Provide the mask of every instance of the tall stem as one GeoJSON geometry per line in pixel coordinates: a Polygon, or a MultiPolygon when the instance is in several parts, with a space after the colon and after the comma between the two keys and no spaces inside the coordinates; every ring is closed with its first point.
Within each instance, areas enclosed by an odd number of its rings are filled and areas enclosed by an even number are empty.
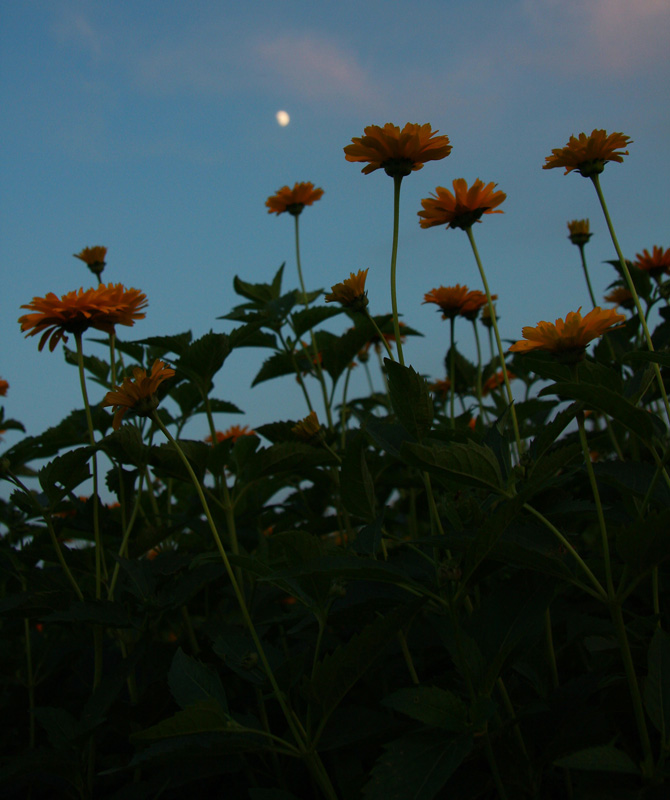
{"type": "Polygon", "coordinates": [[[404,366],[404,358],[402,349],[401,338],[398,314],[396,284],[396,271],[398,240],[399,220],[399,207],[400,189],[402,180],[402,176],[394,176],[394,201],[393,214],[394,212],[391,264],[391,292],[393,323],[398,355],[399,363],[404,366]]]}
{"type": "Polygon", "coordinates": [[[501,368],[506,389],[508,402],[510,410],[519,458],[523,452],[523,448],[514,404],[514,400],[506,367],[505,356],[499,331],[494,307],[487,279],[481,260],[478,253],[471,226],[465,229],[479,270],[487,299],[489,313],[494,332],[498,350],[501,368]]]}
{"type": "Polygon", "coordinates": [[[579,248],[582,266],[590,297],[594,308],[598,305],[597,304],[591,283],[589,274],[585,258],[584,248],[584,244],[579,244],[578,246],[579,248]]]}
{"type": "Polygon", "coordinates": [[[449,372],[450,386],[450,413],[451,427],[455,428],[455,415],[454,411],[455,389],[456,378],[455,375],[455,355],[454,342],[455,320],[455,316],[450,316],[450,350],[449,354],[450,358],[449,372]]]}

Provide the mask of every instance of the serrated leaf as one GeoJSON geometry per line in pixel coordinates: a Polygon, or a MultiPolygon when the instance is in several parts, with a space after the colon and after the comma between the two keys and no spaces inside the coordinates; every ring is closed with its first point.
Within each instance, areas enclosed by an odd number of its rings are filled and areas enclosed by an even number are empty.
{"type": "Polygon", "coordinates": [[[291,319],[293,331],[293,335],[298,338],[324,321],[328,319],[343,313],[343,309],[339,307],[318,306],[308,307],[294,313],[291,319]]]}
{"type": "Polygon", "coordinates": [[[645,708],[652,722],[661,735],[664,748],[670,741],[670,636],[657,626],[651,642],[648,653],[648,675],[644,684],[644,700],[645,708]]]}
{"type": "Polygon", "coordinates": [[[275,353],[267,359],[264,362],[252,383],[252,387],[257,385],[262,382],[286,375],[295,374],[296,370],[296,362],[290,353],[282,351],[275,353]]]}
{"type": "MultiPolygon", "coordinates": [[[[85,370],[91,374],[97,383],[104,386],[108,386],[108,378],[110,370],[108,363],[92,355],[83,355],[83,362],[85,370]]],[[[78,357],[76,352],[64,345],[63,349],[65,360],[68,363],[78,367],[78,357]]]]}
{"type": "Polygon", "coordinates": [[[629,756],[624,752],[619,750],[612,745],[604,745],[584,749],[558,759],[554,761],[555,765],[569,769],[634,774],[639,774],[639,769],[629,756]]]}
{"type": "Polygon", "coordinates": [[[401,449],[401,456],[411,464],[454,482],[497,490],[502,488],[502,478],[499,464],[492,450],[469,439],[466,443],[454,442],[447,444],[436,442],[425,444],[404,442],[401,449]]]}
{"type": "Polygon", "coordinates": [[[237,725],[226,713],[224,709],[214,700],[205,700],[197,703],[177,713],[171,717],[142,731],[131,734],[131,740],[141,742],[205,733],[234,731],[237,725]]]}
{"type": "Polygon", "coordinates": [[[180,646],[174,656],[168,675],[168,684],[173,697],[178,704],[183,710],[200,702],[211,700],[217,703],[225,712],[229,711],[225,692],[219,676],[212,668],[185,654],[180,646]]]}
{"type": "Polygon", "coordinates": [[[456,738],[437,735],[433,732],[416,732],[412,735],[398,739],[384,746],[386,752],[378,758],[363,792],[364,800],[433,800],[472,749],[472,737],[467,735],[456,738]]]}
{"type": "Polygon", "coordinates": [[[404,366],[387,358],[384,361],[388,376],[389,395],[393,409],[399,421],[411,435],[420,440],[430,431],[433,415],[433,406],[427,383],[411,366],[404,366]]]}
{"type": "Polygon", "coordinates": [[[191,331],[186,331],[179,334],[164,336],[154,336],[132,342],[126,344],[146,345],[151,347],[164,354],[170,352],[180,355],[188,347],[192,340],[192,335],[191,331]]]}
{"type": "MultiPolygon", "coordinates": [[[[191,482],[191,478],[178,453],[171,443],[151,447],[151,455],[150,462],[156,473],[170,477],[174,477],[186,482],[191,482]]],[[[188,440],[179,440],[179,446],[189,462],[199,480],[203,479],[209,455],[210,445],[204,442],[188,440]]]]}
{"type": "Polygon", "coordinates": [[[262,303],[279,297],[281,289],[281,283],[285,264],[282,264],[279,269],[274,278],[272,284],[252,284],[244,281],[236,275],[233,280],[233,287],[236,293],[248,299],[262,303]]]}
{"type": "Polygon", "coordinates": [[[437,687],[417,686],[412,688],[402,689],[383,699],[382,704],[428,725],[456,732],[463,732],[468,727],[468,709],[465,703],[456,695],[449,691],[437,687]]]}
{"type": "Polygon", "coordinates": [[[138,428],[132,425],[123,425],[118,430],[113,432],[100,441],[100,448],[113,460],[121,464],[125,463],[143,467],[147,462],[149,457],[149,447],[143,443],[141,434],[138,428]]]}
{"type": "Polygon", "coordinates": [[[177,370],[183,373],[198,386],[204,396],[209,393],[214,375],[220,370],[231,351],[230,341],[227,334],[210,331],[184,348],[175,366],[177,370]]]}
{"type": "Polygon", "coordinates": [[[323,448],[318,448],[299,442],[281,442],[255,452],[244,465],[245,472],[250,479],[298,470],[300,471],[307,467],[334,464],[336,460],[335,456],[323,448]]]}
{"type": "Polygon", "coordinates": [[[38,473],[40,484],[47,495],[52,505],[57,503],[67,494],[72,491],[81,483],[90,477],[90,471],[88,465],[88,461],[94,451],[93,447],[87,446],[71,451],[55,458],[41,469],[38,473]]]}
{"type": "Polygon", "coordinates": [[[365,457],[365,438],[360,434],[348,440],[345,454],[341,464],[340,491],[343,504],[350,513],[372,522],[376,516],[376,500],[373,481],[365,457]]]}

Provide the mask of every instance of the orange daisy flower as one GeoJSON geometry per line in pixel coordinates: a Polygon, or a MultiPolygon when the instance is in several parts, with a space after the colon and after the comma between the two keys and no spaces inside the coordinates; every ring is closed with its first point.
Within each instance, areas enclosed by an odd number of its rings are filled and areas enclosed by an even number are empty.
{"type": "Polygon", "coordinates": [[[660,246],[654,246],[651,254],[645,249],[642,254],[636,254],[636,260],[634,263],[638,268],[646,272],[652,277],[657,277],[664,273],[670,273],[670,248],[664,251],[660,246]]]}
{"type": "Polygon", "coordinates": [[[113,429],[117,431],[127,410],[132,409],[141,416],[148,416],[158,407],[159,401],[155,396],[158,386],[165,380],[174,376],[176,371],[165,366],[164,362],[156,359],[148,376],[145,369],[136,366],[133,370],[133,379],[125,377],[121,387],[116,390],[107,393],[102,403],[103,407],[114,406],[115,415],[113,421],[113,429]]]}
{"type": "Polygon", "coordinates": [[[288,185],[281,188],[272,196],[267,199],[265,204],[268,209],[268,213],[275,213],[278,215],[282,213],[287,212],[294,216],[298,216],[302,211],[305,206],[310,206],[321,198],[324,192],[321,188],[315,188],[312,182],[296,182],[292,190],[288,185]]]}
{"type": "MultiPolygon", "coordinates": [[[[471,290],[467,295],[461,309],[460,314],[467,319],[472,320],[476,319],[477,315],[481,309],[487,307],[488,302],[485,293],[478,290],[471,290]]],[[[490,299],[497,300],[497,294],[493,294],[490,299]]]]}
{"type": "MultiPolygon", "coordinates": [[[[491,392],[500,387],[504,382],[504,378],[502,370],[499,371],[490,376],[484,383],[482,387],[482,396],[486,396],[491,392]]],[[[507,374],[510,381],[518,377],[508,369],[507,374]]]]}
{"type": "Polygon", "coordinates": [[[309,415],[292,427],[291,431],[297,439],[308,443],[316,440],[321,434],[321,426],[318,420],[316,412],[312,411],[309,415]]]}
{"type": "Polygon", "coordinates": [[[506,194],[501,191],[494,191],[497,184],[493,183],[485,184],[478,178],[469,189],[466,180],[461,178],[453,181],[454,193],[443,187],[436,187],[436,194],[421,201],[424,210],[418,212],[421,228],[427,228],[444,225],[448,227],[466,229],[479,220],[483,214],[504,213],[497,208],[506,198],[506,194]]]}
{"type": "Polygon", "coordinates": [[[98,275],[104,270],[107,248],[102,246],[85,247],[79,254],[73,254],[73,256],[85,262],[94,274],[98,275]]]}
{"type": "Polygon", "coordinates": [[[445,378],[447,379],[438,380],[428,385],[428,387],[436,396],[442,400],[445,400],[451,388],[451,382],[449,378],[445,378]]]}
{"type": "Polygon", "coordinates": [[[359,270],[357,274],[351,273],[349,278],[340,283],[336,284],[331,287],[331,293],[325,295],[326,302],[338,302],[345,307],[350,308],[355,311],[363,311],[368,304],[367,292],[365,290],[365,283],[369,269],[364,270],[359,270]]]}
{"type": "MultiPolygon", "coordinates": [[[[233,444],[241,437],[246,436],[256,435],[256,432],[250,429],[246,426],[232,425],[224,432],[216,431],[217,444],[232,438],[233,444]]],[[[207,436],[205,441],[211,444],[212,442],[212,435],[207,436]]]]}
{"type": "Polygon", "coordinates": [[[604,300],[621,306],[627,309],[633,309],[635,305],[632,293],[626,287],[620,286],[614,288],[610,293],[604,296],[604,300]]]}
{"type": "Polygon", "coordinates": [[[618,313],[613,309],[604,310],[599,307],[595,308],[582,318],[581,308],[576,312],[569,312],[564,321],[558,318],[554,324],[544,321],[539,322],[536,327],[524,327],[521,332],[525,340],[518,341],[509,348],[510,352],[526,353],[538,349],[548,351],[558,357],[565,357],[565,361],[576,361],[583,358],[587,344],[614,327],[618,327],[626,320],[625,316],[618,313]]]}
{"type": "Polygon", "coordinates": [[[553,155],[546,157],[543,169],[565,167],[565,175],[574,170],[578,170],[583,177],[590,177],[600,173],[604,170],[605,162],[614,161],[621,163],[624,155],[628,155],[628,151],[621,150],[632,142],[628,136],[621,133],[613,133],[609,135],[605,130],[594,130],[591,134],[580,133],[577,139],[573,134],[565,147],[551,150],[553,155]]]}
{"type": "Polygon", "coordinates": [[[569,221],[567,224],[569,231],[569,238],[572,243],[579,246],[587,243],[591,237],[589,219],[585,219],[583,220],[577,220],[569,221]]]}
{"type": "Polygon", "coordinates": [[[350,162],[369,163],[361,170],[366,175],[380,168],[384,169],[387,175],[394,177],[403,177],[423,167],[426,162],[446,158],[452,149],[447,136],[437,136],[438,131],[433,131],[430,124],[407,123],[401,131],[399,127],[387,122],[383,127],[372,125],[364,128],[364,136],[352,138],[352,144],[344,147],[345,159],[350,162]]]}
{"type": "Polygon", "coordinates": [[[443,319],[451,319],[461,314],[470,293],[467,286],[462,286],[458,284],[452,287],[438,287],[425,294],[423,304],[432,303],[438,305],[443,314],[443,319]]]}
{"type": "Polygon", "coordinates": [[[0,379],[0,396],[6,396],[9,387],[9,383],[5,380],[4,379],[0,379]]]}
{"type": "Polygon", "coordinates": [[[93,328],[112,334],[116,324],[132,326],[136,320],[146,317],[142,311],[148,304],[146,296],[136,288],[125,289],[122,284],[101,285],[93,289],[72,291],[59,298],[53,293],[48,293],[45,298],[35,297],[31,303],[20,306],[34,312],[18,318],[23,332],[28,331],[27,336],[42,334],[38,349],[42,350],[46,342],[49,341],[49,350],[53,351],[61,339],[67,341],[66,333],[80,334],[89,328],[93,328]]]}

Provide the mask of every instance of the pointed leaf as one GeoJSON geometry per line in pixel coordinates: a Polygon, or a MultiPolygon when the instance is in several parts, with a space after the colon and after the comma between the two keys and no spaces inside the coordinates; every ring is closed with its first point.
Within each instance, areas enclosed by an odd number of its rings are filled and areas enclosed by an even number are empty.
{"type": "Polygon", "coordinates": [[[220,370],[231,350],[228,334],[210,332],[190,343],[188,347],[184,349],[175,365],[176,369],[187,375],[189,379],[195,383],[204,395],[209,393],[214,375],[220,370]]]}
{"type": "Polygon", "coordinates": [[[555,765],[569,769],[635,774],[639,774],[639,769],[629,756],[624,752],[619,750],[612,745],[603,745],[584,749],[558,759],[554,761],[555,765]]]}
{"type": "Polygon", "coordinates": [[[90,471],[88,465],[88,461],[94,451],[94,447],[81,447],[55,458],[41,469],[38,474],[40,483],[52,504],[59,502],[65,495],[72,491],[81,483],[90,477],[90,471]]]}
{"type": "Polygon", "coordinates": [[[469,439],[466,443],[454,442],[447,444],[432,441],[429,445],[408,442],[402,443],[401,454],[409,463],[442,477],[458,483],[498,490],[502,489],[502,478],[499,464],[492,450],[469,439]]]}
{"type": "Polygon", "coordinates": [[[426,381],[410,366],[404,366],[387,358],[384,361],[388,376],[389,393],[393,409],[399,421],[411,435],[420,440],[427,434],[431,427],[433,416],[433,405],[426,381]]]}
{"type": "Polygon", "coordinates": [[[361,517],[370,523],[376,518],[376,500],[373,480],[365,458],[365,438],[360,434],[347,441],[347,448],[341,466],[340,491],[343,504],[350,513],[361,517]]]}
{"type": "Polygon", "coordinates": [[[312,329],[322,322],[328,319],[343,313],[343,309],[339,307],[327,306],[315,306],[295,312],[292,316],[292,324],[294,336],[298,338],[308,331],[312,329]]]}
{"type": "Polygon", "coordinates": [[[223,708],[214,700],[207,700],[196,703],[155,725],[131,735],[131,740],[139,742],[160,740],[160,739],[204,733],[234,731],[237,725],[227,714],[223,708]]]}
{"type": "Polygon", "coordinates": [[[468,709],[465,703],[457,696],[451,692],[437,687],[418,686],[411,688],[399,690],[382,700],[382,704],[428,725],[460,733],[468,728],[468,709]]]}
{"type": "Polygon", "coordinates": [[[226,695],[220,677],[212,668],[185,654],[179,647],[173,658],[168,675],[168,684],[173,697],[181,708],[185,709],[202,701],[213,700],[227,713],[228,709],[226,695]]]}

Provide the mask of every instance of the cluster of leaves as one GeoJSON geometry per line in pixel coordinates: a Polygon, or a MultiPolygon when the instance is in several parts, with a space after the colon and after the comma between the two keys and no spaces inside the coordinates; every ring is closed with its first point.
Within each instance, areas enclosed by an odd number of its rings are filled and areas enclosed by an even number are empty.
{"type": "MultiPolygon", "coordinates": [[[[175,367],[176,378],[165,384],[159,419],[172,430],[205,492],[212,523],[178,454],[148,419],[134,420],[112,433],[110,413],[93,408],[96,445],[91,446],[84,409],[38,436],[26,437],[3,454],[4,474],[39,481],[38,491],[16,490],[0,509],[2,709],[2,796],[41,798],[181,798],[186,791],[256,800],[320,797],[429,800],[436,797],[509,798],[661,798],[670,750],[670,637],[667,632],[670,487],[665,468],[669,441],[650,362],[669,368],[670,317],[664,309],[654,337],[656,355],[640,351],[638,319],[608,335],[575,370],[541,354],[515,357],[509,366],[526,388],[526,399],[515,406],[525,450],[518,459],[502,394],[492,392],[474,429],[469,408],[453,420],[413,368],[385,359],[385,391],[343,401],[337,418],[312,441],[297,441],[291,421],[270,423],[251,434],[213,444],[180,438],[186,423],[196,415],[239,412],[231,402],[210,396],[215,377],[234,348],[257,347],[269,351],[254,383],[292,374],[329,376],[332,394],[358,354],[379,335],[368,317],[352,315],[352,328],[339,337],[318,327],[342,310],[318,304],[319,294],[281,293],[282,270],[270,284],[234,283],[244,302],[225,316],[240,327],[194,340],[189,333],[116,344],[120,376],[125,357],[144,365],[163,357],[175,367]],[[654,763],[646,763],[614,615],[595,587],[606,585],[609,564],[624,625],[654,763]],[[574,420],[585,411],[610,541],[606,555],[574,420]],[[108,506],[76,493],[90,477],[93,451],[111,462],[104,483],[119,502],[108,506]],[[212,534],[211,524],[219,531],[244,599],[242,606],[212,534]],[[94,547],[96,524],[102,553],[94,547]]],[[[473,397],[477,367],[456,353],[458,396],[473,397]]],[[[108,387],[111,364],[90,354],[83,360],[90,379],[108,387]]],[[[389,316],[374,320],[383,334],[391,331],[389,316]]]]}

